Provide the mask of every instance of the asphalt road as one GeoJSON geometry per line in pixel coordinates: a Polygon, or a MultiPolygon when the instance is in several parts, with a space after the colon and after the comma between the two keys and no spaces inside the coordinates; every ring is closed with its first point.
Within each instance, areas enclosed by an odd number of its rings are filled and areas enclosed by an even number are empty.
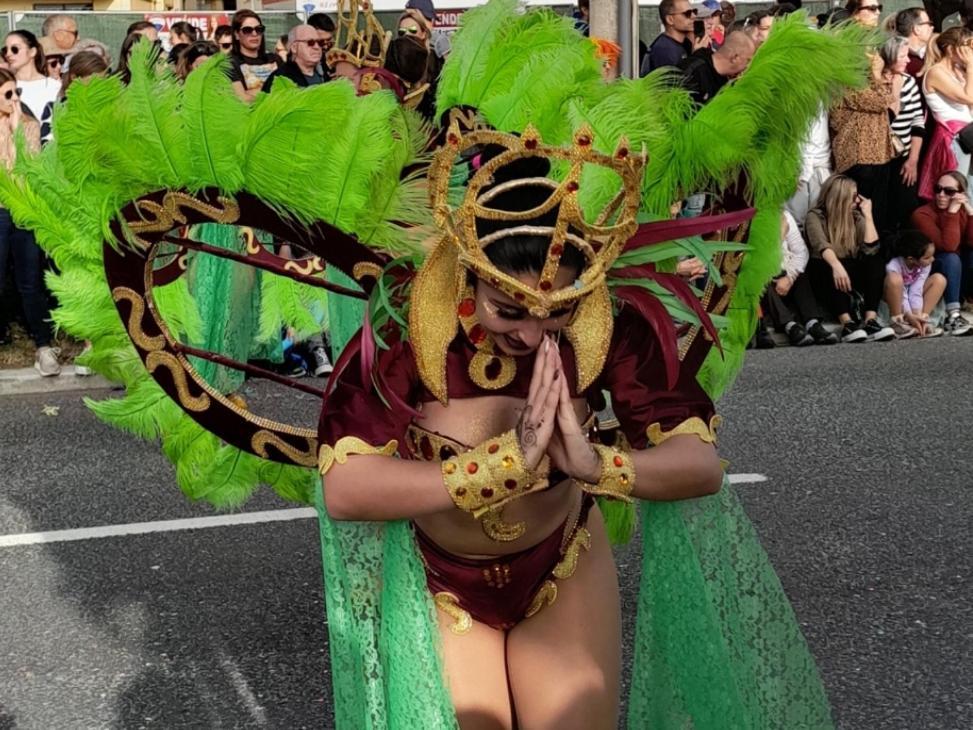
{"type": "MultiPolygon", "coordinates": [[[[969,460],[973,338],[752,353],[736,387],[720,406],[726,422],[720,449],[734,472],[765,474],[769,480],[736,488],[791,598],[821,670],[841,729],[962,730],[973,727],[973,591],[970,574],[973,551],[973,467],[969,460]]],[[[290,521],[0,548],[0,730],[99,728],[330,728],[327,646],[315,520],[290,521]]],[[[184,518],[214,513],[181,498],[167,463],[154,448],[102,426],[84,409],[79,392],[0,398],[0,535],[184,518]],[[44,406],[59,406],[58,415],[46,415],[44,406]]],[[[640,561],[631,549],[619,554],[625,602],[632,606],[640,561]]],[[[248,511],[288,507],[267,494],[246,505],[248,511]]]]}

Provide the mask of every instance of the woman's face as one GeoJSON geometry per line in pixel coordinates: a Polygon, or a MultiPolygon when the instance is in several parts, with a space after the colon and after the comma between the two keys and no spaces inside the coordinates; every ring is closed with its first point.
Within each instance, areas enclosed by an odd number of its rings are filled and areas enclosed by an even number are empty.
{"type": "Polygon", "coordinates": [[[917,261],[918,265],[924,267],[931,266],[935,258],[935,245],[929,242],[922,256],[917,261]]]}
{"type": "Polygon", "coordinates": [[[264,27],[257,18],[247,17],[242,21],[240,30],[235,33],[241,49],[248,51],[254,54],[258,54],[263,42],[264,34],[264,27]]]}
{"type": "MultiPolygon", "coordinates": [[[[493,337],[499,349],[506,355],[519,356],[529,354],[539,347],[545,333],[555,333],[568,325],[574,312],[574,305],[568,305],[552,312],[548,318],[542,319],[531,316],[526,308],[504,292],[478,279],[475,288],[476,315],[479,322],[493,337]]],[[[561,267],[553,283],[554,290],[570,286],[578,273],[568,267],[561,267]]],[[[533,288],[537,287],[539,276],[535,273],[511,274],[526,285],[533,288]]]]}
{"type": "Polygon", "coordinates": [[[909,60],[909,47],[907,44],[903,44],[892,66],[891,71],[896,74],[904,74],[909,60]]]}
{"type": "Polygon", "coordinates": [[[19,91],[16,86],[15,82],[8,82],[0,86],[0,113],[10,116],[14,111],[15,105],[19,105],[20,101],[19,96],[19,91]]]}
{"type": "Polygon", "coordinates": [[[962,192],[957,182],[952,176],[944,175],[939,179],[934,187],[934,198],[937,209],[947,209],[954,197],[962,192]]]}
{"type": "Polygon", "coordinates": [[[883,6],[874,0],[862,0],[857,10],[852,17],[859,23],[868,27],[877,27],[883,6]]]}
{"type": "Polygon", "coordinates": [[[36,55],[36,49],[30,49],[27,44],[26,40],[18,34],[12,33],[5,37],[2,56],[8,65],[9,70],[16,72],[25,67],[28,63],[32,64],[36,55]]]}
{"type": "Polygon", "coordinates": [[[216,42],[221,52],[225,54],[229,54],[232,50],[232,35],[223,35],[216,38],[216,42]]]}
{"type": "Polygon", "coordinates": [[[407,16],[400,21],[398,29],[399,35],[411,35],[422,41],[426,41],[427,38],[425,30],[415,19],[407,16]]]}

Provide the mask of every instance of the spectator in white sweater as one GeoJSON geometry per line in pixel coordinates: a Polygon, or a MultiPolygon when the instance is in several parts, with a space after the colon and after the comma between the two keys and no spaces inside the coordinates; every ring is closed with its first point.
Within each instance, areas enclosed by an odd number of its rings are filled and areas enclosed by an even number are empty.
{"type": "Polygon", "coordinates": [[[781,239],[782,251],[781,273],[771,282],[764,296],[763,309],[778,330],[785,332],[791,344],[795,346],[805,346],[813,344],[836,344],[838,340],[836,335],[828,331],[821,323],[826,313],[816,299],[805,271],[809,258],[809,251],[794,218],[788,210],[784,210],[782,217],[781,239]]]}

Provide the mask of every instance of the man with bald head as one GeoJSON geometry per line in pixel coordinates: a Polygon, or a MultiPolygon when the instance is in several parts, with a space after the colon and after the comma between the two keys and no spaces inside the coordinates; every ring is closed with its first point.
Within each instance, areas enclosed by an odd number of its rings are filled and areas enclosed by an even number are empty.
{"type": "Polygon", "coordinates": [[[727,35],[722,46],[717,50],[702,49],[698,50],[678,65],[682,75],[682,86],[687,89],[695,102],[700,105],[704,105],[724,86],[731,80],[745,71],[756,49],[755,41],[744,32],[734,31],[727,35]]]}
{"type": "Polygon", "coordinates": [[[268,77],[262,89],[265,92],[270,92],[276,77],[285,77],[300,87],[308,87],[323,83],[329,80],[321,71],[326,42],[319,38],[318,30],[309,24],[301,24],[290,29],[287,42],[288,60],[268,77]]]}

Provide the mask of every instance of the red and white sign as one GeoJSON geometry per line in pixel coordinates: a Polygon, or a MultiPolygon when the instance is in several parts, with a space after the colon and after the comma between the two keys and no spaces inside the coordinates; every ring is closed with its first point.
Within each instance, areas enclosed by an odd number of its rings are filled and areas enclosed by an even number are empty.
{"type": "Polygon", "coordinates": [[[201,38],[211,40],[216,27],[220,25],[229,25],[230,17],[224,14],[203,14],[181,13],[148,13],[144,15],[145,20],[152,23],[159,31],[160,37],[167,46],[171,27],[174,23],[182,21],[187,22],[199,29],[201,38]]]}

